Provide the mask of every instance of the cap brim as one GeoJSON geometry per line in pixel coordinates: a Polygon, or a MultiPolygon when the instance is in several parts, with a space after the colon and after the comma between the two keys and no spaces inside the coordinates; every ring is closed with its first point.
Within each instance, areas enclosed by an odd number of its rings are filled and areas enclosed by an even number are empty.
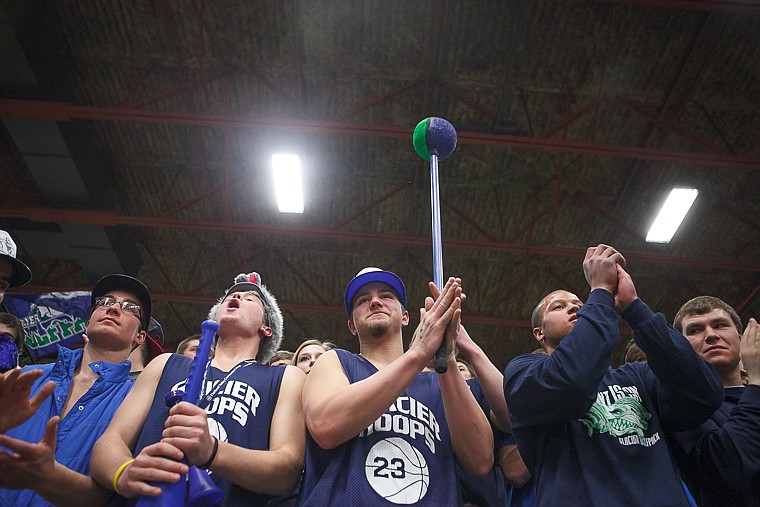
{"type": "Polygon", "coordinates": [[[4,254],[0,254],[0,258],[4,259],[11,263],[12,267],[12,274],[9,283],[9,287],[16,287],[25,285],[32,279],[32,272],[28,266],[16,258],[4,254]]]}
{"type": "Polygon", "coordinates": [[[227,291],[222,299],[222,301],[226,300],[230,295],[236,292],[244,292],[253,291],[259,294],[261,301],[264,303],[265,299],[261,290],[259,286],[251,282],[239,282],[230,287],[227,291]]]}
{"type": "Polygon", "coordinates": [[[344,302],[348,317],[350,318],[352,314],[352,305],[357,292],[364,286],[370,283],[377,282],[385,284],[391,287],[396,294],[403,307],[406,308],[406,296],[405,287],[401,279],[393,272],[379,270],[381,271],[371,271],[358,275],[349,282],[344,297],[344,302]]]}

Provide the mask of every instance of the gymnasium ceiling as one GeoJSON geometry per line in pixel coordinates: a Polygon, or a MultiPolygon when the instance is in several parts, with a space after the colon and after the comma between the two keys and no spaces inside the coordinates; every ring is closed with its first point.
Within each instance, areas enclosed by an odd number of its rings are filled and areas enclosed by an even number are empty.
{"type": "Polygon", "coordinates": [[[499,367],[517,354],[535,349],[528,321],[532,308],[546,292],[562,287],[587,296],[581,265],[586,247],[606,242],[623,252],[641,297],[670,319],[682,302],[696,295],[713,293],[736,307],[744,318],[760,315],[760,33],[760,4],[747,1],[356,1],[278,0],[274,1],[6,0],[0,1],[0,228],[10,231],[35,275],[27,290],[89,289],[99,275],[121,271],[140,277],[154,294],[154,313],[164,327],[170,347],[197,330],[208,309],[239,272],[257,270],[284,308],[287,349],[314,335],[356,351],[356,343],[346,329],[342,297],[347,281],[363,266],[378,266],[398,272],[407,284],[413,317],[432,279],[429,165],[414,153],[410,136],[415,125],[428,115],[447,118],[458,130],[458,148],[440,164],[444,273],[463,277],[468,297],[463,321],[499,367]],[[293,150],[301,155],[305,189],[304,214],[277,213],[269,158],[275,150],[293,150]],[[665,196],[673,186],[694,186],[701,194],[671,244],[646,244],[643,238],[665,196]]]}

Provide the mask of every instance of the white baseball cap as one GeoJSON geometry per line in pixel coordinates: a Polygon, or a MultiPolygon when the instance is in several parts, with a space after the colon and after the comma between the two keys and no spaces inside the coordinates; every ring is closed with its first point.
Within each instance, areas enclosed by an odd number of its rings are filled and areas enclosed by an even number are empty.
{"type": "Polygon", "coordinates": [[[16,258],[17,252],[17,248],[15,243],[8,232],[0,229],[0,259],[5,259],[12,265],[13,271],[10,280],[9,287],[15,287],[24,285],[30,281],[32,277],[32,273],[29,267],[16,258]]]}

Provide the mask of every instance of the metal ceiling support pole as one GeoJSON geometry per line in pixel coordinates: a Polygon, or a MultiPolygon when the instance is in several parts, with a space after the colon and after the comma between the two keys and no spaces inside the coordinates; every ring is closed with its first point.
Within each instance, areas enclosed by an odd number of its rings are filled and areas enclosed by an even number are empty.
{"type": "MultiPolygon", "coordinates": [[[[226,183],[223,182],[207,191],[188,200],[168,210],[162,212],[157,216],[164,218],[169,217],[190,206],[211,196],[217,195],[219,191],[225,188],[226,183]]],[[[242,175],[231,180],[228,184],[235,184],[242,180],[245,177],[242,175]]]]}
{"type": "Polygon", "coordinates": [[[727,154],[729,151],[718,146],[708,140],[701,138],[696,135],[685,130],[676,123],[665,118],[662,112],[656,116],[649,111],[643,106],[627,100],[620,99],[620,102],[633,112],[643,117],[654,124],[672,132],[685,140],[689,141],[694,144],[707,149],[716,154],[727,154]]]}
{"type": "Polygon", "coordinates": [[[497,241],[497,239],[493,237],[486,231],[474,220],[469,217],[463,212],[456,207],[451,201],[443,198],[441,198],[441,201],[446,204],[448,209],[453,213],[458,216],[474,229],[484,236],[487,240],[492,241],[497,241]]]}
{"type": "MultiPolygon", "coordinates": [[[[243,271],[247,272],[249,267],[244,260],[240,260],[223,271],[215,274],[209,279],[201,284],[185,291],[193,295],[196,294],[213,283],[220,283],[220,287],[228,287],[230,282],[234,277],[233,273],[243,271]],[[229,278],[222,280],[224,276],[229,276],[229,278]]],[[[248,257],[254,259],[267,250],[267,247],[261,247],[250,253],[248,257]]]]}
{"type": "Polygon", "coordinates": [[[530,221],[522,226],[512,237],[507,240],[510,242],[515,242],[521,238],[525,232],[530,232],[532,236],[532,231],[536,223],[545,215],[549,213],[553,208],[547,205],[543,207],[542,211],[536,213],[536,207],[538,203],[534,202],[532,208],[531,213],[531,217],[530,221]]]}
{"type": "Polygon", "coordinates": [[[741,213],[732,206],[725,203],[717,203],[717,207],[722,211],[728,214],[737,220],[741,222],[747,226],[755,232],[760,232],[760,223],[748,217],[741,213]]]}
{"type": "Polygon", "coordinates": [[[473,100],[467,97],[461,92],[439,81],[434,81],[435,85],[456,99],[482,115],[492,122],[496,122],[496,117],[484,107],[473,100]]]}
{"type": "Polygon", "coordinates": [[[760,290],[760,284],[758,284],[750,293],[745,299],[744,301],[735,307],[735,311],[739,312],[753,300],[760,290]]]}
{"type": "Polygon", "coordinates": [[[596,136],[598,129],[600,109],[604,100],[604,94],[605,72],[607,68],[613,31],[612,30],[618,9],[617,5],[614,5],[612,9],[608,29],[600,74],[600,79],[599,88],[594,115],[593,128],[592,127],[591,139],[596,141],[596,136]]]}
{"type": "Polygon", "coordinates": [[[631,239],[643,246],[645,242],[644,237],[624,224],[612,213],[598,206],[590,197],[581,192],[577,192],[573,195],[578,198],[581,203],[585,205],[598,215],[605,219],[617,227],[622,232],[626,234],[631,239]]]}
{"type": "Polygon", "coordinates": [[[531,137],[535,136],[534,130],[531,117],[529,112],[524,92],[522,88],[518,88],[519,96],[523,111],[525,114],[525,118],[528,125],[529,130],[529,134],[531,137]]]}
{"type": "Polygon", "coordinates": [[[150,104],[173,96],[179,93],[200,85],[215,81],[215,80],[226,77],[236,71],[240,68],[240,64],[231,64],[209,75],[205,75],[163,90],[159,90],[151,95],[142,98],[130,103],[123,104],[121,107],[126,108],[139,108],[150,104]]]}
{"type": "MultiPolygon", "coordinates": [[[[698,35],[691,43],[687,54],[682,61],[677,73],[670,83],[666,94],[657,114],[658,119],[662,118],[667,108],[670,103],[676,87],[680,80],[695,50],[705,31],[710,18],[709,14],[705,18],[698,35]]],[[[622,190],[618,195],[615,201],[617,203],[612,213],[619,213],[621,204],[627,201],[627,194],[634,180],[640,177],[639,172],[643,159],[639,159],[633,164],[633,168],[627,169],[626,179],[622,190]]],[[[645,148],[649,146],[655,132],[656,124],[652,124],[643,145],[645,148]]],[[[695,84],[697,80],[695,79],[688,93],[682,102],[685,102],[693,93],[695,89],[695,84]]],[[[660,148],[662,144],[662,139],[656,147],[660,148]]]]}
{"type": "Polygon", "coordinates": [[[339,222],[331,226],[330,229],[335,230],[339,230],[349,223],[394,195],[398,193],[409,185],[409,182],[403,182],[379,198],[375,199],[352,214],[350,216],[346,217],[339,222]]]}
{"type": "Polygon", "coordinates": [[[287,256],[280,249],[275,247],[274,250],[279,260],[285,264],[290,272],[297,278],[300,283],[304,285],[321,304],[328,306],[328,302],[323,298],[322,293],[313,286],[308,277],[302,275],[298,268],[289,261],[287,256]]]}
{"type": "Polygon", "coordinates": [[[560,286],[569,291],[576,294],[588,293],[588,288],[584,287],[580,292],[577,287],[573,287],[573,284],[568,281],[563,277],[558,274],[555,270],[550,267],[545,267],[543,270],[553,278],[559,282],[560,286]]]}
{"type": "Polygon", "coordinates": [[[587,102],[578,109],[569,115],[563,116],[559,123],[558,123],[540,135],[539,138],[550,138],[559,131],[564,129],[581,117],[590,110],[596,108],[598,105],[598,98],[587,102]]]}
{"type": "Polygon", "coordinates": [[[335,118],[332,119],[335,121],[344,121],[362,112],[367,110],[388,99],[400,95],[424,82],[423,78],[419,78],[412,82],[403,84],[384,93],[371,99],[361,103],[342,113],[335,118]]]}

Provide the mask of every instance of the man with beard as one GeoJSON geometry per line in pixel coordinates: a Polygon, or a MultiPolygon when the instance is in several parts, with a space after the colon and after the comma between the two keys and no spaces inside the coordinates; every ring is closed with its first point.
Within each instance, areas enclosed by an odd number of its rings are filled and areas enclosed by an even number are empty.
{"type": "Polygon", "coordinates": [[[587,250],[583,266],[591,292],[585,305],[572,292],[553,291],[537,305],[532,317],[533,333],[547,354],[522,354],[509,363],[504,374],[506,399],[510,409],[512,428],[523,458],[536,484],[538,505],[631,506],[688,506],[690,502],[665,439],[666,431],[686,430],[706,420],[722,401],[722,388],[713,368],[696,354],[686,339],[638,298],[632,279],[624,269],[626,262],[623,256],[609,245],[598,245],[587,250]],[[616,309],[633,330],[635,340],[648,357],[648,365],[640,362],[625,364],[614,370],[609,365],[619,337],[616,309]]]}
{"type": "Polygon", "coordinates": [[[409,322],[404,284],[396,274],[376,268],[365,268],[348,283],[344,298],[349,331],[359,339],[360,355],[337,349],[326,352],[317,360],[304,385],[304,413],[308,431],[306,467],[298,504],[313,506],[336,505],[391,505],[415,503],[427,505],[461,505],[461,498],[457,489],[454,460],[467,472],[479,475],[487,473],[493,465],[493,438],[487,418],[476,402],[457,367],[452,345],[457,333],[461,311],[461,279],[450,278],[435,301],[429,297],[420,311],[420,321],[413,344],[404,353],[402,331],[409,322]],[[422,371],[433,357],[443,339],[447,345],[448,369],[445,374],[422,371]]]}

